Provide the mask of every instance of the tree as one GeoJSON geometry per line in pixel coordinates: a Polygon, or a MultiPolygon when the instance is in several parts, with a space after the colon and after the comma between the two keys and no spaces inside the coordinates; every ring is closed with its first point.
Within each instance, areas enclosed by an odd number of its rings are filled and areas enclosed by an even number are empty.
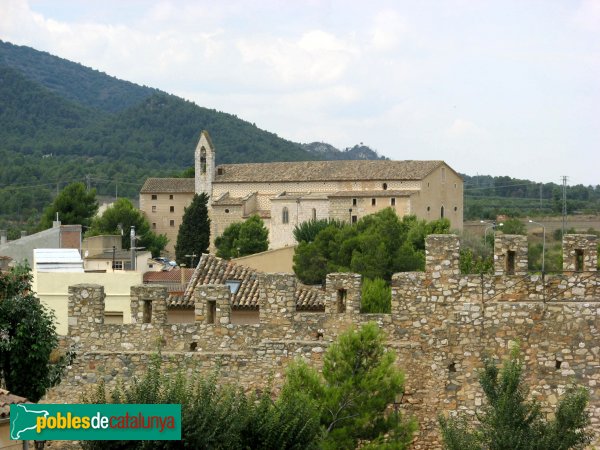
{"type": "Polygon", "coordinates": [[[505,234],[526,235],[527,233],[526,227],[524,223],[520,220],[515,218],[511,218],[506,220],[501,226],[499,226],[500,230],[505,234]]]}
{"type": "Polygon", "coordinates": [[[253,215],[244,222],[237,222],[230,225],[225,229],[222,235],[216,238],[215,245],[217,248],[217,256],[225,258],[234,258],[248,255],[268,250],[268,232],[261,218],[257,215],[253,215]]]}
{"type": "Polygon", "coordinates": [[[89,226],[92,219],[98,210],[98,203],[96,199],[96,193],[95,188],[87,192],[85,185],[79,181],[68,185],[57,195],[52,204],[45,209],[40,222],[40,228],[45,229],[50,228],[56,219],[56,212],[62,224],[79,224],[83,226],[89,226]]]}
{"type": "Polygon", "coordinates": [[[104,384],[100,383],[94,392],[82,399],[86,403],[107,403],[182,404],[182,441],[84,441],[80,444],[86,450],[104,449],[108,450],[123,449],[177,449],[181,448],[214,449],[318,449],[321,438],[318,408],[303,392],[289,392],[272,401],[269,388],[259,395],[246,395],[241,389],[219,384],[218,371],[207,377],[195,377],[191,379],[182,373],[165,374],[161,365],[160,355],[155,355],[141,381],[134,380],[128,387],[119,386],[107,394],[104,384]]]}
{"type": "Polygon", "coordinates": [[[385,313],[389,314],[391,311],[391,288],[385,280],[378,278],[372,280],[365,278],[362,285],[361,300],[361,313],[385,313]]]}
{"type": "Polygon", "coordinates": [[[446,218],[430,222],[419,220],[414,216],[405,216],[401,220],[391,208],[387,208],[377,213],[363,217],[356,225],[331,223],[319,231],[311,242],[302,241],[295,250],[294,259],[294,272],[304,283],[311,284],[323,283],[327,274],[333,272],[357,272],[370,279],[381,278],[389,282],[393,273],[403,271],[424,270],[425,258],[425,236],[434,233],[449,233],[450,223],[446,218]]]}
{"type": "Polygon", "coordinates": [[[27,266],[18,266],[6,274],[0,274],[0,285],[2,289],[0,296],[0,374],[6,385],[7,389],[17,395],[23,396],[34,402],[38,401],[50,387],[58,383],[66,362],[65,356],[52,363],[51,358],[58,344],[58,338],[55,329],[53,312],[42,305],[31,291],[31,274],[27,266]]]}
{"type": "Polygon", "coordinates": [[[416,425],[414,421],[402,419],[399,411],[390,411],[389,407],[403,391],[403,375],[395,365],[395,354],[384,347],[384,336],[375,323],[369,323],[358,329],[352,328],[342,335],[333,343],[324,356],[322,375],[302,361],[293,362],[288,369],[283,392],[306,392],[310,399],[317,404],[321,412],[321,425],[324,431],[324,439],[322,447],[326,449],[338,449],[356,448],[359,442],[382,445],[400,449],[407,448],[412,439],[416,425]]]}
{"type": "Polygon", "coordinates": [[[327,219],[313,219],[297,224],[294,228],[293,233],[294,237],[298,243],[305,242],[309,243],[314,241],[318,233],[329,225],[333,225],[341,229],[345,223],[339,220],[329,218],[327,219]]]}
{"type": "Polygon", "coordinates": [[[134,207],[130,200],[124,198],[120,198],[100,216],[95,218],[92,222],[90,228],[86,234],[88,236],[93,236],[105,234],[122,234],[122,249],[130,249],[130,227],[134,226],[138,237],[137,246],[143,247],[152,252],[152,256],[158,256],[166,245],[168,241],[165,235],[158,235],[150,230],[150,227],[148,222],[141,212],[134,207]]]}
{"type": "Polygon", "coordinates": [[[208,197],[206,193],[199,194],[195,194],[191,203],[184,211],[182,222],[179,228],[175,249],[177,262],[181,264],[186,261],[186,255],[193,254],[200,255],[207,252],[210,242],[210,221],[207,207],[208,201],[208,197]]]}
{"type": "Polygon", "coordinates": [[[469,425],[465,417],[446,419],[440,415],[439,421],[445,448],[449,450],[468,450],[472,449],[511,450],[581,449],[591,442],[591,433],[587,428],[591,422],[586,411],[589,395],[584,388],[570,388],[557,406],[554,419],[549,421],[544,419],[539,404],[534,401],[526,401],[527,391],[523,381],[524,362],[519,351],[519,346],[515,346],[500,370],[491,359],[484,360],[484,368],[480,374],[479,378],[487,403],[476,415],[479,424],[474,427],[469,425]]]}

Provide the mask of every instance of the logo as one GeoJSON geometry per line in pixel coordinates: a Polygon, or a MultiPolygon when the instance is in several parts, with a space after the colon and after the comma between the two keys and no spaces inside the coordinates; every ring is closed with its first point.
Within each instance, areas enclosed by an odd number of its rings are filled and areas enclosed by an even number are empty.
{"type": "Polygon", "coordinates": [[[181,440],[181,405],[177,404],[15,404],[10,406],[10,440],[181,440]]]}

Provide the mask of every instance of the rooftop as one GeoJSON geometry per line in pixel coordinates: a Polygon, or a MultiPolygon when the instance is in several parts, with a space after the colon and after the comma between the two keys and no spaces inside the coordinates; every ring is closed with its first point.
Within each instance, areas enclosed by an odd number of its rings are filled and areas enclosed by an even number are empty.
{"type": "Polygon", "coordinates": [[[142,187],[140,193],[188,193],[193,194],[195,191],[195,182],[194,178],[148,178],[142,187]]]}
{"type": "Polygon", "coordinates": [[[401,161],[373,160],[354,160],[350,161],[316,161],[232,164],[218,165],[215,177],[215,182],[279,182],[302,181],[333,181],[356,180],[420,180],[445,162],[439,160],[427,161],[417,161],[413,160],[401,161]]]}

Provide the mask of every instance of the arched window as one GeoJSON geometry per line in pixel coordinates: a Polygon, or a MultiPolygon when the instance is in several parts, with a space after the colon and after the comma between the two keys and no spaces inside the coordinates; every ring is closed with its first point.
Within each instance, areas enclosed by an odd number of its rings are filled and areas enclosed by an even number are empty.
{"type": "Polygon", "coordinates": [[[317,216],[316,208],[312,208],[312,219],[315,220],[316,220],[317,216]]]}
{"type": "Polygon", "coordinates": [[[444,218],[444,206],[441,206],[440,213],[440,218],[444,218]]]}
{"type": "Polygon", "coordinates": [[[289,221],[289,212],[287,207],[284,207],[282,211],[282,222],[283,224],[287,224],[289,221]]]}
{"type": "Polygon", "coordinates": [[[205,174],[206,172],[207,167],[206,160],[206,151],[204,147],[201,148],[200,159],[200,168],[201,174],[205,174]]]}

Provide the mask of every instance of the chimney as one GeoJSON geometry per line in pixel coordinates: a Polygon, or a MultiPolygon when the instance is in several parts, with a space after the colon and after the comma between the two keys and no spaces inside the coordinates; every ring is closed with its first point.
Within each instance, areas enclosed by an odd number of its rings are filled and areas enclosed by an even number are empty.
{"type": "Polygon", "coordinates": [[[3,245],[7,243],[7,230],[0,230],[0,245],[3,245]]]}
{"type": "Polygon", "coordinates": [[[21,238],[23,238],[27,236],[27,231],[23,230],[21,230],[21,238]]]}

